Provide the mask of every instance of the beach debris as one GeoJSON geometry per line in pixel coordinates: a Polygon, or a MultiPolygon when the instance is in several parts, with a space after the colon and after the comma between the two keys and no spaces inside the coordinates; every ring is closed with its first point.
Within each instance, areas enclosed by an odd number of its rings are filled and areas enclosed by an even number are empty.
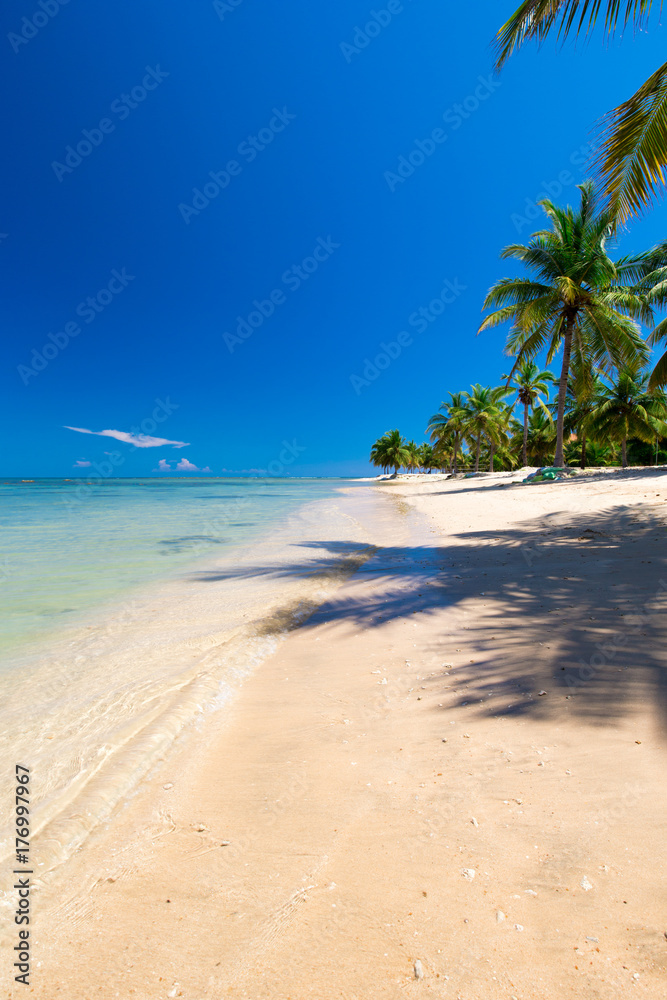
{"type": "Polygon", "coordinates": [[[201,823],[194,825],[194,830],[197,832],[204,832],[208,830],[208,828],[205,824],[201,823]]]}
{"type": "Polygon", "coordinates": [[[173,784],[174,783],[170,782],[163,785],[163,789],[166,790],[173,788],[173,784]]]}
{"type": "Polygon", "coordinates": [[[223,840],[220,844],[221,847],[229,846],[231,843],[231,841],[227,840],[223,840]]]}
{"type": "Polygon", "coordinates": [[[417,959],[414,964],[414,978],[419,980],[423,979],[424,975],[423,967],[421,961],[417,959]]]}
{"type": "Polygon", "coordinates": [[[471,820],[472,825],[477,828],[479,825],[477,819],[474,817],[472,817],[471,820]]]}
{"type": "Polygon", "coordinates": [[[441,740],[443,743],[447,743],[447,738],[444,738],[441,740]]]}
{"type": "Polygon", "coordinates": [[[471,881],[474,880],[476,873],[475,869],[469,868],[464,868],[461,872],[462,876],[467,880],[471,881]]]}
{"type": "Polygon", "coordinates": [[[514,800],[518,805],[522,805],[523,804],[523,800],[519,798],[517,798],[514,800]]]}
{"type": "Polygon", "coordinates": [[[524,893],[534,897],[537,897],[538,893],[536,891],[529,889],[525,890],[524,889],[524,893]]]}
{"type": "Polygon", "coordinates": [[[543,689],[538,692],[538,696],[543,696],[547,695],[547,691],[543,689]]]}
{"type": "Polygon", "coordinates": [[[524,926],[520,924],[516,923],[518,924],[515,924],[515,929],[520,932],[524,930],[524,926]]]}
{"type": "Polygon", "coordinates": [[[581,887],[585,892],[589,891],[593,888],[592,884],[586,876],[584,876],[580,883],[581,887]]]}
{"type": "Polygon", "coordinates": [[[382,680],[378,682],[378,683],[382,685],[386,685],[388,682],[386,678],[382,678],[382,680]]]}
{"type": "Polygon", "coordinates": [[[470,738],[470,734],[466,733],[462,734],[463,738],[470,738]]]}
{"type": "Polygon", "coordinates": [[[586,941],[594,943],[599,943],[599,939],[596,937],[590,936],[586,936],[586,941]]]}
{"type": "Polygon", "coordinates": [[[501,923],[505,921],[506,919],[506,915],[500,910],[499,909],[496,913],[496,921],[497,923],[501,923]]]}

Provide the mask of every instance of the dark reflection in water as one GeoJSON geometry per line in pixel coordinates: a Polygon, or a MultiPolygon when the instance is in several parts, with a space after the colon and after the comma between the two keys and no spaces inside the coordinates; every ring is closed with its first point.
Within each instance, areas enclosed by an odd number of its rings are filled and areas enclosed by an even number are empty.
{"type": "Polygon", "coordinates": [[[162,549],[162,554],[169,554],[181,552],[197,547],[201,543],[224,545],[227,540],[213,536],[199,535],[193,535],[161,540],[158,544],[162,546],[168,546],[166,550],[162,549]]]}

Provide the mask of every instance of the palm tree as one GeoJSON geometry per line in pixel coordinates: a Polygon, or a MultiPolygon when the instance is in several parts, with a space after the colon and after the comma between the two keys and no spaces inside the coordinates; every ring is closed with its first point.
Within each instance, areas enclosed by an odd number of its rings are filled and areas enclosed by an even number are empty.
{"type": "Polygon", "coordinates": [[[429,475],[433,467],[437,465],[437,459],[434,453],[433,447],[427,443],[423,443],[420,448],[420,466],[428,471],[429,475]]]}
{"type": "Polygon", "coordinates": [[[421,467],[421,449],[413,439],[405,444],[407,455],[407,465],[408,471],[412,472],[421,467]]]}
{"type": "MultiPolygon", "coordinates": [[[[604,142],[596,165],[602,176],[612,215],[624,219],[639,212],[654,200],[657,189],[665,183],[663,168],[667,163],[667,62],[648,78],[634,95],[606,115],[602,123],[601,136],[604,142]]],[[[590,33],[599,17],[604,19],[604,33],[609,37],[631,24],[636,31],[644,28],[653,5],[651,0],[606,0],[606,4],[600,0],[524,0],[496,35],[496,69],[500,69],[512,53],[529,40],[543,41],[552,30],[565,41],[569,34],[590,33]]],[[[662,4],[656,4],[659,17],[662,4]]]]}
{"type": "Polygon", "coordinates": [[[561,209],[548,200],[539,202],[552,227],[533,234],[528,245],[510,245],[501,252],[501,258],[516,258],[536,273],[536,278],[504,278],[497,282],[486,296],[484,308],[499,307],[483,321],[480,331],[511,320],[513,324],[507,339],[506,351],[517,358],[511,375],[523,360],[533,359],[542,349],[547,349],[546,362],[550,364],[562,343],[563,353],[558,396],[555,466],[563,466],[563,425],[567,387],[572,355],[591,358],[597,363],[625,367],[645,360],[648,351],[634,319],[652,323],[653,315],[648,299],[648,288],[655,252],[624,259],[614,263],[608,255],[605,246],[612,220],[607,211],[597,212],[591,181],[580,185],[581,203],[576,213],[571,207],[561,209]],[[639,288],[621,284],[625,278],[636,284],[639,277],[645,283],[639,288]]]}
{"type": "Polygon", "coordinates": [[[529,409],[536,405],[543,407],[545,405],[540,398],[540,394],[544,394],[548,399],[549,387],[555,380],[553,374],[547,369],[541,370],[535,362],[530,360],[523,360],[516,366],[515,382],[511,383],[511,375],[503,375],[502,378],[507,380],[507,385],[517,391],[517,401],[523,405],[524,409],[523,432],[523,465],[527,466],[528,415],[529,409]]]}
{"type": "Polygon", "coordinates": [[[407,465],[410,457],[403,438],[397,429],[384,434],[381,438],[376,441],[371,450],[370,459],[373,465],[388,469],[393,467],[396,476],[401,466],[407,465]]]}
{"type": "Polygon", "coordinates": [[[464,393],[449,393],[450,397],[449,402],[442,402],[438,412],[430,418],[427,430],[430,434],[432,442],[436,443],[436,452],[442,452],[446,439],[451,436],[453,445],[453,457],[452,472],[457,473],[457,458],[465,428],[466,416],[464,393]]]}
{"type": "Polygon", "coordinates": [[[587,422],[595,436],[605,442],[621,441],[622,468],[627,468],[627,438],[635,438],[652,444],[658,436],[667,436],[667,396],[659,390],[648,391],[648,375],[635,367],[621,370],[613,384],[603,388],[596,398],[594,408],[587,422]]]}
{"type": "MultiPolygon", "coordinates": [[[[595,405],[595,399],[603,387],[600,369],[596,368],[589,357],[575,355],[572,362],[566,397],[564,421],[564,434],[576,432],[580,466],[583,470],[587,463],[587,454],[588,438],[586,422],[595,405]]],[[[566,456],[566,464],[572,464],[571,459],[566,456]]],[[[549,410],[554,411],[553,405],[549,410]]]]}
{"type": "Polygon", "coordinates": [[[463,392],[465,417],[463,426],[465,435],[473,439],[475,446],[475,472],[479,472],[479,464],[482,436],[486,437],[490,446],[490,471],[493,471],[493,454],[494,446],[500,443],[500,430],[504,418],[502,398],[510,392],[505,386],[496,388],[484,387],[479,384],[471,385],[472,392],[463,392]]]}
{"type": "Polygon", "coordinates": [[[617,464],[617,454],[614,445],[591,442],[588,447],[588,464],[593,467],[610,466],[617,464]]]}
{"type": "Polygon", "coordinates": [[[555,435],[555,427],[551,415],[541,407],[537,406],[531,412],[528,424],[528,455],[531,465],[541,467],[546,465],[553,450],[555,435]]]}

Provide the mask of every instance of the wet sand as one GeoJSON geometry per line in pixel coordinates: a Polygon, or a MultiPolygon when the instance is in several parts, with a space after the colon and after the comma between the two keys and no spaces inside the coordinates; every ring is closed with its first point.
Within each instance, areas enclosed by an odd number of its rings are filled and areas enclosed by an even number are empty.
{"type": "MultiPolygon", "coordinates": [[[[664,997],[667,984],[664,851],[667,693],[665,658],[667,473],[647,471],[584,476],[565,483],[515,487],[503,476],[451,481],[422,478],[372,486],[374,553],[257,667],[224,712],[206,712],[178,738],[137,789],[36,894],[35,957],[30,994],[42,998],[252,998],[258,1000],[409,997],[421,994],[467,1000],[664,997]]],[[[360,544],[342,535],[328,544],[340,555],[360,544]]],[[[30,992],[21,985],[9,987],[11,998],[30,992]]]]}

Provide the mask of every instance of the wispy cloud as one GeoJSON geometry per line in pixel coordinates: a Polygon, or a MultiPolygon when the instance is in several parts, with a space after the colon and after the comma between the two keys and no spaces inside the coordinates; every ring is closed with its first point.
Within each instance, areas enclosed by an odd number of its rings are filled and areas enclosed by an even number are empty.
{"type": "Polygon", "coordinates": [[[130,444],[138,448],[149,448],[170,445],[176,448],[186,447],[190,443],[179,441],[175,441],[143,434],[137,434],[110,429],[107,429],[97,432],[84,428],[72,427],[68,425],[63,425],[68,429],[81,433],[113,438],[120,441],[130,444]]]}
{"type": "Polygon", "coordinates": [[[89,467],[91,466],[91,462],[86,460],[77,460],[74,465],[73,467],[76,468],[80,468],[89,467]]]}

